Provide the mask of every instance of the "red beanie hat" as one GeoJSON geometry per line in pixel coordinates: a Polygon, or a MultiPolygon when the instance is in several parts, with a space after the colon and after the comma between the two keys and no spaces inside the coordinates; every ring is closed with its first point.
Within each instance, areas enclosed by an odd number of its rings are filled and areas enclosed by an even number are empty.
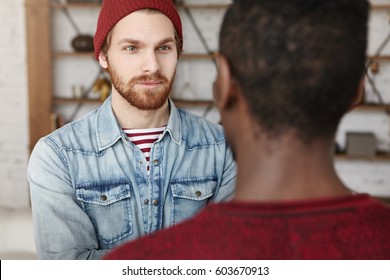
{"type": "Polygon", "coordinates": [[[183,41],[181,20],[172,0],[104,0],[102,5],[97,24],[96,32],[94,38],[94,50],[96,59],[98,59],[101,48],[108,34],[111,30],[121,19],[135,11],[147,8],[159,10],[171,20],[179,37],[181,50],[183,46],[183,41]]]}

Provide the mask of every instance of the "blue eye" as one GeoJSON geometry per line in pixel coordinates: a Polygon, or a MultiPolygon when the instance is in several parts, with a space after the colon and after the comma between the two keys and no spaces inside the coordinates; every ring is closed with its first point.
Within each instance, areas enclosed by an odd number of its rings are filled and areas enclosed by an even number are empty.
{"type": "Polygon", "coordinates": [[[159,50],[162,51],[167,51],[171,50],[171,47],[169,46],[164,45],[164,46],[159,47],[159,50]]]}
{"type": "Polygon", "coordinates": [[[124,49],[127,51],[128,51],[132,52],[136,50],[136,47],[134,46],[128,46],[124,49]]]}

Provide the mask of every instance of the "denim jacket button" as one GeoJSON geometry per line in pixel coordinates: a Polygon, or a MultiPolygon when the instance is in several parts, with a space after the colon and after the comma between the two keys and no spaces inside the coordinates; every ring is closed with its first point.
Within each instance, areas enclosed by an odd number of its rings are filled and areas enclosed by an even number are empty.
{"type": "Polygon", "coordinates": [[[154,206],[158,205],[159,201],[158,203],[158,200],[154,200],[152,201],[153,205],[156,205],[154,206]]]}
{"type": "Polygon", "coordinates": [[[101,195],[100,199],[103,201],[106,201],[107,200],[107,196],[105,195],[101,195]]]}
{"type": "Polygon", "coordinates": [[[196,191],[195,195],[197,196],[195,197],[199,197],[203,194],[199,191],[196,191]]]}
{"type": "Polygon", "coordinates": [[[149,202],[148,198],[147,200],[146,198],[144,201],[144,205],[145,203],[147,205],[149,202]]]}
{"type": "Polygon", "coordinates": [[[159,162],[156,158],[153,162],[156,166],[159,162]]]}

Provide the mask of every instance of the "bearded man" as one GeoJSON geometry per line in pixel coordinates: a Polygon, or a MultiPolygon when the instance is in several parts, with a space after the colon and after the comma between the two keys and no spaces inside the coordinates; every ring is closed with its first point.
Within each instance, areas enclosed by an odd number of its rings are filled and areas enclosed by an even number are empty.
{"type": "Polygon", "coordinates": [[[112,94],[98,109],[42,138],[36,145],[29,161],[28,172],[33,213],[35,242],[39,259],[98,259],[114,247],[122,243],[176,224],[192,216],[210,202],[227,200],[232,197],[236,173],[236,166],[224,135],[222,127],[176,107],[169,96],[183,44],[181,19],[171,0],[105,0],[101,9],[94,38],[95,56],[104,70],[109,74],[112,84],[112,94]]]}

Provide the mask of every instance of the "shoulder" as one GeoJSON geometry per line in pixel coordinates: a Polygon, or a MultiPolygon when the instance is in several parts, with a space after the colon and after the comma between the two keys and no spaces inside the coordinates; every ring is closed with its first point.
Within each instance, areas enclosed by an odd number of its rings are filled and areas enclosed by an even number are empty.
{"type": "Polygon", "coordinates": [[[201,145],[224,144],[226,141],[224,133],[223,128],[220,124],[211,122],[205,118],[195,114],[182,109],[177,109],[181,120],[182,128],[182,138],[187,144],[191,145],[191,144],[195,145],[195,141],[196,142],[201,145]]]}
{"type": "Polygon", "coordinates": [[[67,150],[78,149],[84,149],[88,150],[96,146],[96,119],[98,108],[77,120],[69,123],[58,129],[54,131],[48,135],[42,138],[40,142],[45,143],[55,149],[61,150],[63,149],[67,150]]]}

